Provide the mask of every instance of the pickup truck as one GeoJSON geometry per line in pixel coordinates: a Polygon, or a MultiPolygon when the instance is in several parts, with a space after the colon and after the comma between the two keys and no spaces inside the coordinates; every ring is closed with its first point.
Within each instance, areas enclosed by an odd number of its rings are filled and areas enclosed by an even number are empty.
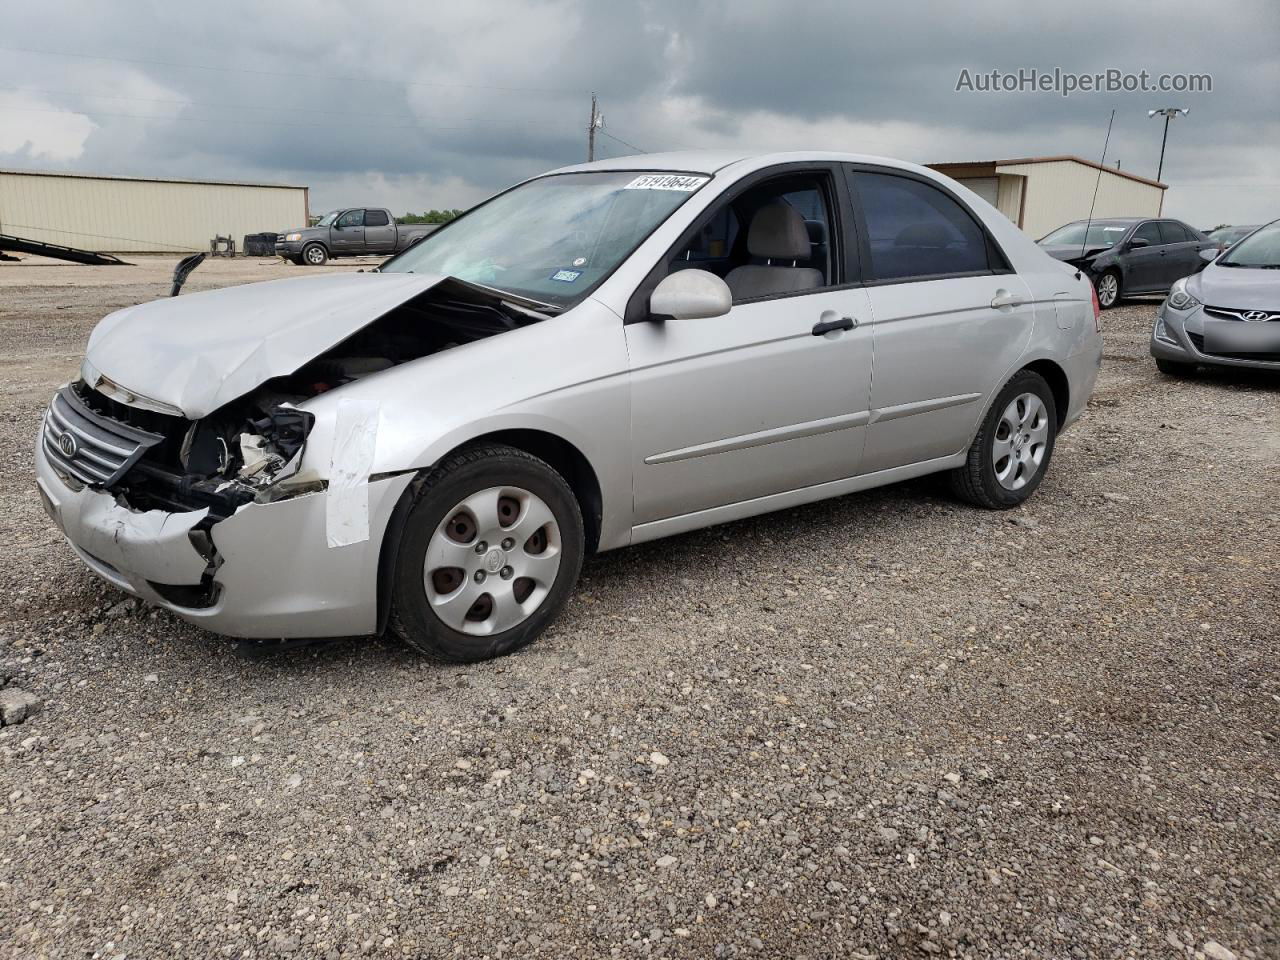
{"type": "Polygon", "coordinates": [[[275,249],[277,255],[301,265],[321,266],[333,257],[369,255],[389,255],[398,253],[422,239],[439,226],[434,224],[408,225],[397,224],[386,208],[344,208],[329,212],[314,226],[293,230],[277,235],[275,249]]]}

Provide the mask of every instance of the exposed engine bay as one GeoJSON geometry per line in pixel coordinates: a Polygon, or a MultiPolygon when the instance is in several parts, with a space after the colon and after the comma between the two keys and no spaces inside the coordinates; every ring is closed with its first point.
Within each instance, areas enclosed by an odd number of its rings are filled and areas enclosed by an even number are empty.
{"type": "Polygon", "coordinates": [[[93,385],[82,380],[66,388],[49,412],[56,436],[45,438],[53,463],[76,480],[107,490],[132,509],[178,512],[209,508],[205,527],[226,518],[247,502],[267,502],[324,488],[325,480],[299,476],[302,454],[315,417],[299,407],[312,397],[405,363],[547,318],[548,314],[495,296],[493,292],[449,279],[387,312],[289,374],[273,378],[196,421],[121,402],[116,386],[103,378],[93,385]],[[82,459],[103,453],[96,435],[132,454],[120,463],[82,459]],[[89,452],[76,456],[57,448],[63,434],[73,434],[89,452]]]}

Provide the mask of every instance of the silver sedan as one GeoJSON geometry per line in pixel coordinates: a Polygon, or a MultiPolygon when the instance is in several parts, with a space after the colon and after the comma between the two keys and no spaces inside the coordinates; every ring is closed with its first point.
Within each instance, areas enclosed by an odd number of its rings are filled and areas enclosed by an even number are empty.
{"type": "Polygon", "coordinates": [[[1161,373],[1179,377],[1191,376],[1200,365],[1280,371],[1280,220],[1263,226],[1219,254],[1202,271],[1177,281],[1158,309],[1149,348],[1161,373]]]}
{"type": "Polygon", "coordinates": [[[1047,255],[986,202],[950,179],[917,165],[860,155],[686,153],[610,160],[558,170],[501,192],[371,273],[298,277],[144,303],[107,316],[92,334],[80,376],[53,397],[36,443],[37,483],[47,510],[85,564],[114,585],[219,633],[249,637],[369,635],[390,628],[413,647],[453,660],[479,660],[532,642],[566,603],[586,555],[932,473],[947,473],[958,496],[985,509],[1014,508],[1035,492],[1049,467],[1057,435],[1083,413],[1102,357],[1098,307],[1087,278],[1047,255]]]}

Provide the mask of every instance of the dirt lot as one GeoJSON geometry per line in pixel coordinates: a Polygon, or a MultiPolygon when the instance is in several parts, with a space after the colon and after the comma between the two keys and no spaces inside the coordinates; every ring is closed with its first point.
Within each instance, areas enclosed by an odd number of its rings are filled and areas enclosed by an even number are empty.
{"type": "MultiPolygon", "coordinates": [[[[83,569],[44,517],[31,483],[33,434],[51,390],[75,374],[88,331],[109,310],[166,293],[171,261],[150,258],[126,268],[0,263],[0,557],[0,667],[13,684],[45,700],[38,716],[0,731],[0,955],[8,957],[836,957],[1280,957],[1280,555],[1276,508],[1280,459],[1280,380],[1214,372],[1185,383],[1160,377],[1145,352],[1150,303],[1106,313],[1107,361],[1087,417],[1062,438],[1045,484],[1025,509],[999,515],[958,506],[927,479],[605,555],[590,562],[568,613],[538,645],[498,663],[462,669],[418,659],[389,640],[353,640],[256,657],[154,609],[137,609],[83,569]]],[[[303,268],[243,260],[208,263],[191,277],[190,290],[293,274],[303,268]]]]}

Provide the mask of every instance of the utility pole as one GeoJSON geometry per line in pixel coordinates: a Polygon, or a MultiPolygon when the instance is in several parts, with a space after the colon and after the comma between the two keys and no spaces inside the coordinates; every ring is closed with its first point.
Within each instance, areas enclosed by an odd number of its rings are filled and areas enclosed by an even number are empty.
{"type": "Polygon", "coordinates": [[[1149,118],[1159,115],[1164,116],[1164,126],[1160,156],[1156,180],[1160,181],[1161,177],[1170,119],[1178,115],[1186,116],[1190,111],[1186,108],[1169,107],[1148,111],[1149,118]]]}
{"type": "Polygon", "coordinates": [[[591,111],[587,131],[587,159],[589,163],[594,160],[596,130],[603,126],[603,116],[598,112],[597,95],[593,92],[591,96],[591,111]]]}

